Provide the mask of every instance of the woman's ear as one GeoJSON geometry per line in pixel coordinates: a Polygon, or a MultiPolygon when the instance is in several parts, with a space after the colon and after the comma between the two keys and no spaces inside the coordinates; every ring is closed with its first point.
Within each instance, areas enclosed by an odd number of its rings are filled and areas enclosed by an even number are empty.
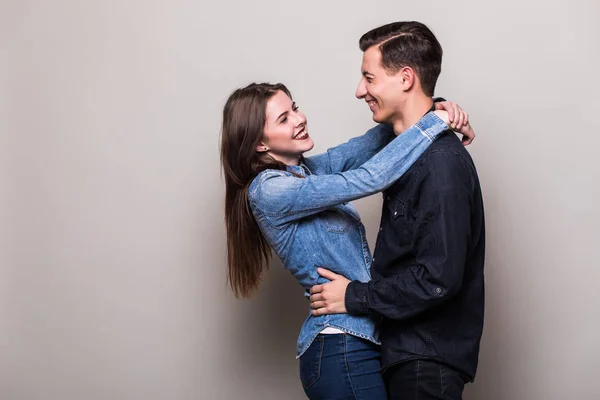
{"type": "Polygon", "coordinates": [[[264,143],[260,142],[257,146],[256,148],[256,152],[262,153],[263,152],[267,152],[269,150],[267,146],[264,143]]]}

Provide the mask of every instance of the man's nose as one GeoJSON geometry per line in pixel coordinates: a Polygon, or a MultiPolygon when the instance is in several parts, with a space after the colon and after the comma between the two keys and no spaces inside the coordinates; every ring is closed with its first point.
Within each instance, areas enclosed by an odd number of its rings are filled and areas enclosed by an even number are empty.
{"type": "Polygon", "coordinates": [[[361,99],[365,97],[367,93],[366,86],[364,82],[364,79],[361,79],[356,90],[355,95],[357,99],[361,99]]]}

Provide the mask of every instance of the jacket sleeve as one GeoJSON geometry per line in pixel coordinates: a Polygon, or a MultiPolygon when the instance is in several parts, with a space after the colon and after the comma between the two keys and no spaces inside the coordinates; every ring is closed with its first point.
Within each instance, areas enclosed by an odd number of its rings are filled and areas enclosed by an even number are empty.
{"type": "Polygon", "coordinates": [[[418,176],[419,198],[427,203],[419,205],[414,232],[415,263],[411,266],[398,268],[398,274],[364,283],[353,281],[348,285],[345,296],[345,303],[348,313],[356,315],[376,313],[391,319],[403,319],[408,318],[440,304],[457,293],[461,287],[470,234],[471,174],[459,155],[447,152],[430,153],[424,163],[427,167],[418,176]]]}
{"type": "MultiPolygon", "coordinates": [[[[342,172],[357,168],[367,161],[385,147],[391,140],[394,134],[392,125],[388,124],[380,124],[372,128],[362,135],[351,139],[347,142],[329,149],[324,153],[304,158],[304,162],[311,171],[316,174],[331,174],[337,172],[342,172]]],[[[440,97],[433,98],[434,103],[446,101],[440,97]]]]}
{"type": "Polygon", "coordinates": [[[347,142],[329,149],[326,152],[305,158],[303,163],[315,174],[330,174],[338,172],[342,172],[357,168],[366,162],[386,146],[394,136],[393,126],[386,124],[380,124],[368,130],[365,134],[351,139],[347,142]]]}
{"type": "Polygon", "coordinates": [[[249,199],[257,210],[261,212],[272,225],[277,226],[317,213],[330,207],[370,195],[382,191],[402,176],[425,151],[436,137],[449,128],[435,113],[428,113],[414,125],[396,138],[380,152],[358,168],[345,172],[326,175],[310,175],[304,178],[289,176],[281,171],[267,171],[259,176],[259,182],[249,194],[249,199]]]}

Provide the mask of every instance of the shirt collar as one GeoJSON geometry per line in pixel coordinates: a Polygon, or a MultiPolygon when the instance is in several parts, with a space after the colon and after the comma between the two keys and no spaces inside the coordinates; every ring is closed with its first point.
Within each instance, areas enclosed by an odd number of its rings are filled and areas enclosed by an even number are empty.
{"type": "Polygon", "coordinates": [[[292,172],[298,175],[300,175],[304,177],[311,174],[311,172],[306,165],[301,162],[299,166],[291,165],[287,165],[287,171],[292,172]]]}

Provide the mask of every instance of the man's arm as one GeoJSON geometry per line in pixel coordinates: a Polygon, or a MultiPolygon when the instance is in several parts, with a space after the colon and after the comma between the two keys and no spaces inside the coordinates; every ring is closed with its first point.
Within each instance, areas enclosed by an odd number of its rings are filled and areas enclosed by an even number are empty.
{"type": "Polygon", "coordinates": [[[416,253],[414,265],[402,268],[396,275],[364,283],[355,281],[351,282],[338,275],[330,275],[327,270],[323,274],[333,282],[313,287],[311,291],[311,305],[314,315],[345,312],[356,315],[376,313],[392,319],[402,319],[407,318],[440,304],[457,293],[461,287],[470,233],[471,174],[461,158],[457,155],[445,152],[437,152],[429,155],[425,163],[426,168],[420,176],[420,200],[427,203],[419,205],[418,216],[415,231],[415,249],[416,253]]]}
{"type": "Polygon", "coordinates": [[[405,319],[440,304],[457,293],[461,287],[470,234],[471,174],[461,157],[450,152],[436,152],[428,156],[426,173],[421,177],[420,198],[425,200],[427,204],[421,204],[418,211],[418,220],[415,230],[415,264],[407,268],[403,268],[398,275],[365,283],[353,282],[348,285],[345,298],[346,306],[350,314],[366,314],[374,312],[393,319],[405,319]]]}

